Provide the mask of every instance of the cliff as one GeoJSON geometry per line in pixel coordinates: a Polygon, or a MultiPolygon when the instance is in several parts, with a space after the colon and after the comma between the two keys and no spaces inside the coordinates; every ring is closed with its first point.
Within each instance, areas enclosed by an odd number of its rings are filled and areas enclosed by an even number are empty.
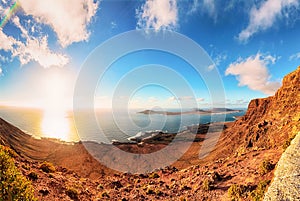
{"type": "Polygon", "coordinates": [[[243,117],[236,121],[234,123],[231,127],[225,130],[220,141],[219,146],[215,151],[216,153],[213,157],[219,157],[223,155],[225,157],[237,150],[270,149],[279,149],[290,141],[300,130],[300,66],[295,71],[285,76],[283,80],[281,88],[277,91],[275,95],[267,98],[255,99],[250,102],[246,113],[243,117]]]}

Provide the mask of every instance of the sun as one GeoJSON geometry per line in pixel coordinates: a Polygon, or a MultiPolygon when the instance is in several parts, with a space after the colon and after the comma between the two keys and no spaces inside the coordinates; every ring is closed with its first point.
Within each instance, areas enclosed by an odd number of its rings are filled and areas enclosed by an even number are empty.
{"type": "Polygon", "coordinates": [[[69,96],[68,98],[69,90],[69,85],[67,77],[64,74],[54,71],[50,73],[43,81],[41,86],[43,89],[44,94],[42,107],[43,111],[43,119],[41,123],[41,129],[43,133],[44,137],[56,138],[64,140],[67,140],[70,133],[70,123],[67,117],[68,104],[69,96]]]}

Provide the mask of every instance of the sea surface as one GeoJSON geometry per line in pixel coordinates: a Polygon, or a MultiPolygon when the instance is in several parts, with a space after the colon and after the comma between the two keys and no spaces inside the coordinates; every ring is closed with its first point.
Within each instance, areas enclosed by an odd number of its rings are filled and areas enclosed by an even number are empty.
{"type": "MultiPolygon", "coordinates": [[[[174,115],[169,115],[153,114],[149,115],[138,113],[138,110],[124,111],[100,110],[100,109],[89,111],[84,110],[73,113],[69,111],[45,111],[38,109],[10,107],[0,107],[0,117],[29,134],[37,138],[55,138],[69,142],[75,142],[80,140],[87,141],[93,141],[106,143],[110,143],[114,141],[128,142],[130,137],[143,135],[144,133],[157,131],[161,131],[173,133],[179,132],[185,130],[187,126],[196,125],[200,123],[204,123],[226,121],[234,121],[236,117],[244,115],[246,109],[239,109],[243,111],[227,114],[214,114],[200,115],[196,114],[174,115]]],[[[179,111],[174,109],[169,111],[179,111]]]]}

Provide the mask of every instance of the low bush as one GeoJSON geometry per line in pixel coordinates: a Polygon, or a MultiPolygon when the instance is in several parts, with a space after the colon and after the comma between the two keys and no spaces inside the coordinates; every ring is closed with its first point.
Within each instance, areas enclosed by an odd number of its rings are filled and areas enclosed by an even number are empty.
{"type": "Polygon", "coordinates": [[[265,181],[261,181],[257,186],[255,190],[250,193],[250,198],[251,196],[252,201],[259,201],[263,200],[264,195],[268,185],[269,185],[270,181],[271,180],[267,180],[265,181]]]}
{"type": "Polygon", "coordinates": [[[34,191],[30,181],[27,180],[17,168],[14,163],[14,161],[12,157],[12,152],[14,156],[14,152],[8,148],[1,145],[0,146],[0,200],[24,200],[28,201],[37,200],[34,196],[34,191]]]}
{"type": "Polygon", "coordinates": [[[206,191],[212,190],[213,186],[212,187],[212,183],[209,179],[205,179],[202,183],[202,189],[206,191]]]}
{"type": "Polygon", "coordinates": [[[149,174],[149,178],[153,179],[161,177],[155,172],[153,172],[150,176],[149,174]]]}
{"type": "Polygon", "coordinates": [[[263,160],[263,161],[260,166],[261,175],[262,173],[263,175],[268,173],[272,170],[274,169],[274,165],[268,160],[263,160]]]}
{"type": "Polygon", "coordinates": [[[242,200],[245,196],[246,190],[247,192],[247,187],[243,185],[235,184],[233,184],[233,186],[232,184],[228,190],[228,195],[231,200],[234,201],[242,200]]]}

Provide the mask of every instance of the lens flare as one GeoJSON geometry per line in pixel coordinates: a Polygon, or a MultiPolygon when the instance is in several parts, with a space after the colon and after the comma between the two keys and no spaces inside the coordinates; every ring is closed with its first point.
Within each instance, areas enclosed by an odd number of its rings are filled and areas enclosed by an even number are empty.
{"type": "Polygon", "coordinates": [[[0,24],[0,28],[3,28],[11,17],[12,17],[20,6],[20,5],[17,0],[10,8],[6,14],[5,14],[3,19],[1,20],[0,24]]]}

